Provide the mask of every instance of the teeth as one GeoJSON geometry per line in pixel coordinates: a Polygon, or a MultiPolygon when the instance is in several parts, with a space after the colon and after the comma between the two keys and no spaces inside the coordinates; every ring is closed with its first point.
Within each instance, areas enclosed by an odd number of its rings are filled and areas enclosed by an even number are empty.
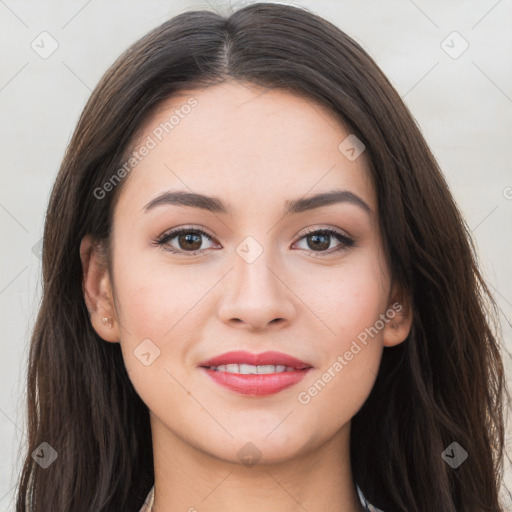
{"type": "Polygon", "coordinates": [[[281,369],[277,369],[280,367],[273,365],[261,365],[257,367],[257,373],[260,374],[267,374],[279,372],[283,372],[285,368],[286,367],[281,367],[281,369]]]}
{"type": "Polygon", "coordinates": [[[220,371],[229,373],[246,374],[244,375],[253,374],[264,374],[279,373],[286,372],[295,371],[295,368],[284,366],[286,365],[261,365],[237,364],[228,364],[224,365],[220,365],[216,367],[210,367],[210,369],[216,371],[220,371]]]}
{"type": "Polygon", "coordinates": [[[232,365],[236,367],[239,366],[239,369],[237,373],[244,374],[257,374],[258,372],[258,367],[251,365],[245,364],[242,364],[238,365],[232,365]]]}

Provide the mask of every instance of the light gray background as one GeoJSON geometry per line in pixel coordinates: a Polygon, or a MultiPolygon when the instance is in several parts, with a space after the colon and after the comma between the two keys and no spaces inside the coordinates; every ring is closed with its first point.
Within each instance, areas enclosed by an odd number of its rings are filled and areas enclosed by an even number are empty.
{"type": "MultiPolygon", "coordinates": [[[[0,191],[0,222],[2,233],[0,280],[0,321],[2,336],[0,407],[0,511],[14,510],[13,491],[20,467],[18,448],[25,439],[25,412],[24,391],[28,341],[40,298],[40,260],[33,249],[41,238],[48,197],[67,143],[87,98],[106,69],[127,46],[154,27],[184,10],[215,7],[223,12],[229,8],[228,2],[154,1],[28,1],[0,0],[0,145],[2,184],[0,191]],[[42,45],[40,34],[45,30],[59,43],[56,51],[44,60],[32,49],[31,43],[42,45]]],[[[413,113],[442,168],[478,245],[483,270],[497,298],[507,348],[512,350],[512,275],[510,262],[512,251],[512,142],[512,0],[447,1],[435,0],[330,0],[319,1],[303,0],[295,2],[330,20],[357,40],[381,66],[413,113]],[[469,47],[459,56],[466,40],[469,47]]],[[[512,377],[512,357],[505,353],[509,389],[512,377]]],[[[512,470],[507,460],[506,484],[512,490],[512,470]]],[[[508,426],[508,453],[512,455],[512,435],[508,426]]]]}

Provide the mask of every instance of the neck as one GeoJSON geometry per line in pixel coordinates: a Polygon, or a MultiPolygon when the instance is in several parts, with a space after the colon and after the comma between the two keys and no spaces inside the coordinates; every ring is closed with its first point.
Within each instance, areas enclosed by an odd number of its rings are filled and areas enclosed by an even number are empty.
{"type": "Polygon", "coordinates": [[[321,446],[301,455],[273,464],[256,464],[252,466],[221,460],[195,448],[178,438],[151,414],[155,476],[155,492],[152,512],[212,512],[220,510],[224,512],[238,512],[242,509],[247,512],[291,512],[321,510],[345,512],[362,512],[362,508],[352,478],[349,448],[350,422],[346,425],[332,438],[321,446]]]}

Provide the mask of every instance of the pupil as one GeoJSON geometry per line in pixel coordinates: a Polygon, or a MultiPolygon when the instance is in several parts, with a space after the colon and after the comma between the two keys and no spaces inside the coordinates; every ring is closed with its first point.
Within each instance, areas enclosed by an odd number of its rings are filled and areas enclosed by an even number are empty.
{"type": "Polygon", "coordinates": [[[316,234],[317,235],[312,235],[309,237],[317,241],[318,241],[319,238],[323,238],[328,241],[327,242],[322,244],[321,242],[319,247],[317,244],[317,249],[327,249],[329,246],[328,235],[316,234]]]}
{"type": "Polygon", "coordinates": [[[196,245],[198,241],[198,245],[194,247],[187,247],[194,250],[199,249],[201,245],[201,243],[200,236],[190,233],[186,233],[188,234],[184,234],[180,235],[180,241],[181,243],[184,239],[186,243],[187,244],[192,243],[194,242],[193,238],[195,238],[196,243],[196,245]]]}

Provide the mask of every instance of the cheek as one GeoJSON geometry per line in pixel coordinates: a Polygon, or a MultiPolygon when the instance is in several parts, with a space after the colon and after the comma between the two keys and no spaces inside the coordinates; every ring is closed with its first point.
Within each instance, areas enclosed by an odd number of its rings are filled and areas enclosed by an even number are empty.
{"type": "MultiPolygon", "coordinates": [[[[204,279],[198,279],[196,271],[194,276],[193,265],[183,266],[166,264],[164,260],[155,261],[136,254],[127,254],[117,260],[115,270],[116,292],[116,301],[121,320],[130,338],[153,337],[160,339],[170,336],[169,332],[180,319],[186,316],[209,287],[207,274],[204,279]]],[[[210,276],[213,285],[215,276],[210,276]]]]}
{"type": "Polygon", "coordinates": [[[358,260],[358,262],[332,272],[333,276],[327,281],[318,278],[309,292],[313,302],[312,308],[329,328],[327,335],[328,340],[334,342],[328,345],[340,349],[376,322],[380,314],[385,312],[387,304],[388,287],[383,274],[374,270],[379,267],[379,263],[372,258],[358,260]]]}
{"type": "Polygon", "coordinates": [[[315,297],[315,304],[311,307],[325,323],[317,323],[324,334],[320,338],[321,364],[314,376],[298,390],[303,394],[298,396],[298,400],[314,417],[317,413],[332,420],[331,429],[343,418],[348,421],[360,408],[372,389],[378,370],[383,349],[381,339],[383,332],[380,317],[386,311],[388,289],[385,276],[379,269],[384,268],[376,258],[371,255],[366,259],[362,258],[355,264],[341,268],[335,278],[325,281],[316,281],[317,285],[310,291],[310,297],[315,297]],[[317,288],[321,283],[321,290],[317,288]],[[328,330],[321,326],[327,326],[328,330]]]}
{"type": "Polygon", "coordinates": [[[201,279],[193,265],[171,265],[161,258],[157,261],[146,258],[134,252],[124,254],[116,260],[115,270],[116,294],[116,302],[121,326],[121,345],[125,365],[135,387],[142,396],[150,397],[155,389],[161,389],[162,380],[172,385],[174,381],[170,376],[165,374],[165,370],[171,371],[180,382],[185,382],[187,378],[182,362],[185,361],[189,342],[197,335],[196,331],[200,323],[201,299],[209,289],[213,288],[219,277],[205,273],[201,279]],[[144,365],[144,359],[151,361],[149,365],[144,365]]]}
{"type": "Polygon", "coordinates": [[[181,364],[174,363],[182,361],[186,352],[186,339],[183,329],[187,326],[187,313],[197,300],[197,291],[191,290],[181,278],[179,272],[164,271],[148,264],[139,264],[135,258],[126,258],[117,265],[116,301],[119,305],[121,328],[121,349],[126,370],[133,385],[139,395],[151,410],[162,411],[179,396],[181,389],[177,382],[184,383],[188,381],[181,364]]]}

